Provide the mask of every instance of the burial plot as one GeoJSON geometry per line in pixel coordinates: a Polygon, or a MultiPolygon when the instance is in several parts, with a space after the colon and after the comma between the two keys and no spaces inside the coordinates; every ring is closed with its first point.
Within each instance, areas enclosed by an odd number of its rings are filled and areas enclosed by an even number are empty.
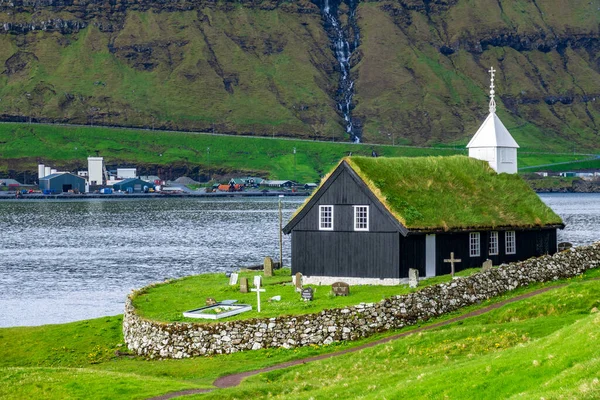
{"type": "Polygon", "coordinates": [[[418,286],[419,280],[419,273],[418,269],[414,269],[410,268],[409,271],[408,276],[409,274],[409,287],[411,288],[415,288],[418,286]]]}
{"type": "Polygon", "coordinates": [[[349,294],[349,288],[350,288],[349,284],[348,284],[344,282],[335,282],[332,286],[332,291],[335,296],[348,296],[349,294]]]}
{"type": "Polygon", "coordinates": [[[241,277],[240,280],[240,292],[243,293],[248,293],[248,278],[244,277],[241,277]]]}
{"type": "Polygon", "coordinates": [[[264,262],[264,275],[265,277],[269,277],[273,276],[273,273],[274,263],[271,257],[265,257],[264,262]]]}
{"type": "Polygon", "coordinates": [[[302,290],[302,275],[299,271],[295,276],[294,279],[294,283],[296,292],[301,292],[302,290]]]}
{"type": "Polygon", "coordinates": [[[491,270],[493,265],[492,260],[488,259],[483,263],[481,270],[481,272],[485,272],[486,271],[491,270]]]}
{"type": "Polygon", "coordinates": [[[301,296],[304,301],[312,301],[314,297],[314,292],[312,288],[308,287],[301,290],[301,296]]]}

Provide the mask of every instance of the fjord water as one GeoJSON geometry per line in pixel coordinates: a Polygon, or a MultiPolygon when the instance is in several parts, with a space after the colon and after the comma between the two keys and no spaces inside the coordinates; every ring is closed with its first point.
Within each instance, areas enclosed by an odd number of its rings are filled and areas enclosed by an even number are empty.
{"type": "MultiPolygon", "coordinates": [[[[2,221],[0,238],[0,326],[35,325],[72,321],[122,313],[125,296],[132,289],[166,279],[207,272],[228,272],[240,267],[261,264],[265,256],[278,257],[278,199],[176,199],[53,201],[0,201],[0,217],[2,221]]],[[[559,241],[570,241],[577,245],[587,244],[600,239],[600,194],[550,194],[541,196],[565,221],[567,228],[559,233],[559,241]]],[[[302,202],[302,198],[285,198],[283,202],[284,224],[302,202]]],[[[284,262],[289,266],[290,246],[289,237],[284,236],[284,262]]],[[[198,298],[199,306],[206,299],[198,298]]]]}

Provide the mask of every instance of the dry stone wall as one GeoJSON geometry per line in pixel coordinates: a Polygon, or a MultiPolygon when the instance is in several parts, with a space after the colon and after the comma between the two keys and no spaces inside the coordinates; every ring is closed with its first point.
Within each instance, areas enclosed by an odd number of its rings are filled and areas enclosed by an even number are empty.
{"type": "Polygon", "coordinates": [[[344,340],[353,340],[382,331],[414,324],[479,302],[534,282],[544,282],[576,276],[588,269],[600,267],[600,242],[590,246],[574,248],[551,256],[544,256],[506,265],[446,283],[430,286],[411,294],[391,297],[376,303],[361,304],[340,309],[325,310],[316,314],[224,322],[211,324],[191,323],[163,323],[147,320],[137,315],[131,300],[135,293],[127,298],[123,324],[124,337],[129,349],[141,356],[167,358],[181,358],[232,353],[245,350],[254,350],[271,347],[289,348],[314,344],[321,345],[344,340]]]}

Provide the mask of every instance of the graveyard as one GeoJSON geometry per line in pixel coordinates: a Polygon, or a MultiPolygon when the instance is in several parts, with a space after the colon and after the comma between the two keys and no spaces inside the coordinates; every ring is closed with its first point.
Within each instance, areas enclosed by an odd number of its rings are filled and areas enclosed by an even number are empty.
{"type": "MultiPolygon", "coordinates": [[[[348,295],[336,295],[331,285],[304,285],[304,289],[312,288],[312,300],[304,300],[300,291],[296,288],[289,268],[273,270],[273,276],[264,276],[264,271],[240,270],[237,274],[236,284],[231,284],[231,277],[223,273],[202,274],[156,284],[142,289],[133,296],[133,305],[140,316],[147,319],[163,322],[182,322],[213,323],[216,319],[206,319],[186,318],[182,313],[212,304],[212,300],[218,302],[236,299],[236,304],[250,305],[253,310],[228,317],[222,320],[227,321],[257,318],[268,318],[289,315],[313,314],[326,309],[342,308],[347,306],[380,301],[391,296],[410,293],[431,285],[451,281],[452,277],[448,275],[419,280],[419,286],[412,288],[408,284],[396,286],[360,285],[350,286],[348,295]],[[253,278],[257,276],[261,276],[261,286],[264,292],[260,292],[261,302],[261,313],[258,312],[257,293],[252,291],[255,287],[253,278]],[[280,297],[280,300],[270,300],[274,297],[280,297]]],[[[480,269],[469,269],[457,273],[456,276],[469,276],[480,269]]]]}

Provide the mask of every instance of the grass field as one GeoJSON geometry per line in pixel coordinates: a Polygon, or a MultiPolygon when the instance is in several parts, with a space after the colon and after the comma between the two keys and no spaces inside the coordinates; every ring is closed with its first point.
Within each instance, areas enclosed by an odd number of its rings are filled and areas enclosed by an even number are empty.
{"type": "MultiPolygon", "coordinates": [[[[352,354],[249,378],[238,387],[195,397],[224,399],[243,398],[400,398],[404,397],[477,399],[482,398],[596,398],[600,395],[598,363],[600,348],[597,344],[600,320],[598,312],[600,281],[590,279],[600,276],[600,270],[590,270],[582,277],[524,288],[492,300],[494,302],[544,286],[568,283],[565,287],[502,307],[490,313],[352,354]]],[[[98,319],[59,325],[0,329],[0,398],[11,399],[35,398],[58,399],[141,399],[175,390],[209,387],[217,377],[355,346],[385,336],[381,334],[358,342],[284,350],[266,349],[223,356],[180,360],[147,360],[114,355],[116,350],[122,350],[121,317],[107,317],[98,319]]],[[[491,302],[460,310],[465,313],[491,302]]]]}
{"type": "MultiPolygon", "coordinates": [[[[293,286],[289,267],[275,271],[274,277],[264,277],[262,271],[241,271],[239,277],[247,277],[251,287],[254,276],[260,275],[266,292],[261,295],[261,313],[257,313],[257,295],[253,292],[239,293],[239,283],[231,287],[228,283],[229,279],[223,273],[204,274],[183,278],[143,289],[134,296],[133,303],[140,315],[145,318],[167,322],[178,321],[186,321],[208,323],[221,321],[202,320],[185,318],[181,315],[185,311],[203,306],[206,298],[210,297],[217,300],[236,299],[239,303],[252,305],[253,310],[227,318],[224,321],[253,318],[267,318],[285,315],[293,315],[315,313],[330,308],[340,308],[365,302],[376,302],[391,296],[413,292],[419,289],[410,289],[408,285],[394,286],[352,286],[349,296],[337,297],[331,294],[331,285],[320,286],[308,285],[314,289],[314,301],[304,302],[293,286]],[[267,302],[270,297],[281,295],[281,301],[267,302]]],[[[451,280],[450,276],[440,276],[421,281],[419,288],[451,280]]],[[[456,276],[468,276],[479,269],[468,269],[458,272],[456,276]]]]}
{"type": "MultiPolygon", "coordinates": [[[[408,147],[310,141],[184,133],[112,128],[5,123],[0,125],[0,177],[11,171],[29,171],[29,175],[37,173],[37,164],[41,162],[59,169],[73,170],[87,167],[87,156],[102,155],[109,166],[124,166],[135,165],[142,169],[154,171],[159,168],[176,170],[176,176],[201,173],[220,174],[256,174],[274,179],[292,179],[301,182],[316,182],[347,154],[370,156],[373,150],[382,156],[425,156],[467,154],[464,146],[442,146],[435,148],[408,147]]],[[[531,166],[586,159],[589,155],[541,154],[520,154],[518,166],[531,166]]],[[[600,158],[584,166],[600,168],[600,158]]],[[[565,171],[574,166],[560,165],[565,171]]]]}

